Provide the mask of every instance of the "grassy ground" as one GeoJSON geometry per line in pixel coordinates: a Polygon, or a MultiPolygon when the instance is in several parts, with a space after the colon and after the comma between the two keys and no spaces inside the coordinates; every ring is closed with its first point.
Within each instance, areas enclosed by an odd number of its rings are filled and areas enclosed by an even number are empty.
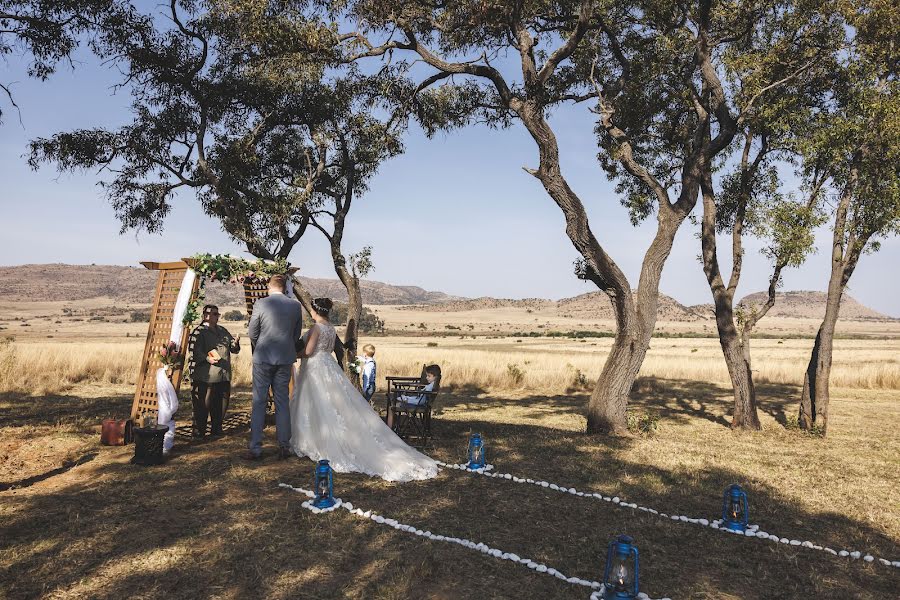
{"type": "MultiPolygon", "coordinates": [[[[361,340],[375,343],[379,374],[418,373],[424,362],[441,364],[446,385],[473,385],[484,389],[524,393],[559,394],[588,389],[596,381],[611,346],[611,339],[492,338],[370,337],[361,340]]],[[[111,341],[34,341],[0,342],[0,391],[25,391],[39,394],[60,393],[79,382],[134,383],[145,342],[119,338],[111,341]]],[[[831,384],[838,387],[900,390],[900,340],[836,340],[831,384]]],[[[728,384],[729,378],[717,338],[700,339],[654,339],[642,367],[642,375],[666,379],[704,381],[728,384]]],[[[755,383],[801,384],[814,340],[794,339],[762,339],[754,341],[752,348],[755,383]]],[[[234,360],[234,378],[239,385],[250,383],[250,353],[246,347],[234,360]]],[[[232,325],[235,334],[241,329],[232,325]]]]}
{"type": "MultiPolygon", "coordinates": [[[[382,527],[343,512],[316,516],[300,508],[301,496],[277,487],[279,480],[308,488],[312,464],[305,460],[278,461],[272,456],[248,465],[238,458],[246,440],[244,432],[202,444],[179,443],[177,455],[163,467],[143,468],[128,464],[133,448],[99,448],[95,426],[102,417],[126,413],[132,391],[127,385],[80,384],[59,395],[34,397],[12,392],[0,396],[0,598],[112,598],[121,596],[187,598],[588,598],[587,590],[469,550],[382,527]]],[[[461,461],[468,432],[479,429],[487,437],[490,460],[502,471],[611,495],[673,513],[716,518],[723,487],[737,481],[749,489],[753,521],[767,531],[836,548],[859,549],[900,561],[900,516],[897,475],[900,470],[900,405],[892,391],[836,390],[828,440],[818,439],[784,428],[785,414],[793,412],[798,389],[788,385],[761,385],[763,433],[735,434],[726,427],[730,397],[727,387],[696,381],[644,379],[635,391],[635,410],[660,415],[660,429],[655,435],[613,440],[583,436],[585,395],[544,395],[520,390],[497,393],[458,387],[445,397],[432,456],[448,462],[461,461]]],[[[540,561],[580,578],[599,579],[607,541],[618,532],[634,536],[641,550],[642,590],[657,598],[894,598],[900,585],[900,570],[769,542],[738,537],[536,487],[450,472],[426,482],[390,484],[358,475],[338,475],[336,494],[356,505],[436,533],[467,538],[540,561]]],[[[237,394],[236,404],[247,403],[245,389],[237,394]]]]}

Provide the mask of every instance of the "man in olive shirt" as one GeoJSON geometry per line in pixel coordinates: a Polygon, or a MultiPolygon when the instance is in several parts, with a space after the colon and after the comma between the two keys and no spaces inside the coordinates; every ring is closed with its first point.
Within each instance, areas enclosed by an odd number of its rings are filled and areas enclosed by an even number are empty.
{"type": "Polygon", "coordinates": [[[196,329],[193,353],[194,370],[192,375],[193,431],[193,437],[202,438],[206,432],[207,419],[211,417],[211,435],[218,435],[222,434],[223,402],[226,394],[230,394],[231,368],[231,354],[240,352],[240,336],[236,339],[223,327],[218,326],[219,315],[218,306],[206,305],[203,311],[204,322],[196,329]]]}

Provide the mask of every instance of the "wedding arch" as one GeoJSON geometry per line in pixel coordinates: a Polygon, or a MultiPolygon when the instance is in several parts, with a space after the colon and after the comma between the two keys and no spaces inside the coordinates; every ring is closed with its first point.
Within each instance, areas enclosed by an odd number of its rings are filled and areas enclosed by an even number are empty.
{"type": "MultiPolygon", "coordinates": [[[[182,358],[187,358],[190,330],[200,316],[206,282],[212,281],[242,285],[248,319],[252,314],[254,303],[268,295],[268,279],[276,274],[287,274],[290,278],[299,270],[283,261],[246,260],[228,255],[199,254],[192,257],[170,262],[140,262],[146,269],[159,271],[144,350],[140,364],[130,418],[136,422],[144,417],[157,415],[158,409],[157,378],[153,375],[162,367],[167,367],[159,353],[173,341],[179,354],[182,358]]],[[[177,394],[184,376],[184,360],[171,364],[170,380],[177,394]]]]}

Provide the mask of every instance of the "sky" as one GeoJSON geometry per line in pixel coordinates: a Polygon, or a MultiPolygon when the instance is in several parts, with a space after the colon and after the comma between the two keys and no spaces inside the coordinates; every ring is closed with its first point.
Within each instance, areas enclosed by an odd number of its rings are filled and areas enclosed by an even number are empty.
{"type": "MultiPolygon", "coordinates": [[[[563,214],[537,181],[522,168],[538,166],[537,148],[520,124],[502,131],[476,126],[429,139],[415,127],[405,137],[405,153],[382,165],[367,194],[356,201],[347,222],[344,241],[345,255],[371,244],[375,268],[368,278],[398,285],[413,285],[464,297],[541,298],[558,299],[596,290],[574,276],[573,263],[579,256],[566,236],[563,214]]],[[[1,97],[4,121],[0,129],[0,266],[45,263],[137,265],[140,261],[177,259],[201,252],[241,254],[242,249],[202,212],[194,195],[180,195],[160,234],[119,233],[119,224],[98,183],[98,173],[58,174],[51,165],[32,172],[25,159],[29,140],[76,128],[119,126],[129,121],[129,94],[112,90],[121,76],[84,51],[76,53],[74,70],[65,65],[47,82],[32,81],[25,74],[25,58],[14,54],[0,60],[0,81],[11,85],[19,112],[1,97]]],[[[655,221],[633,228],[612,186],[598,165],[593,116],[585,106],[560,109],[550,118],[560,146],[563,173],[586,206],[594,234],[636,287],[641,260],[653,234],[655,221]]],[[[900,317],[900,284],[897,277],[886,277],[900,261],[900,240],[887,239],[878,253],[862,257],[848,291],[858,301],[891,316],[900,317]]],[[[699,258],[698,225],[683,224],[662,276],[661,291],[687,305],[712,302],[699,258]]],[[[785,271],[782,290],[826,290],[828,280],[830,233],[825,227],[816,233],[817,251],[801,268],[785,271]]],[[[325,238],[311,229],[289,257],[304,276],[334,278],[325,238]]],[[[770,266],[754,240],[749,240],[738,297],[767,288],[770,266]]],[[[729,244],[723,239],[719,251],[723,270],[730,269],[729,244]]]]}

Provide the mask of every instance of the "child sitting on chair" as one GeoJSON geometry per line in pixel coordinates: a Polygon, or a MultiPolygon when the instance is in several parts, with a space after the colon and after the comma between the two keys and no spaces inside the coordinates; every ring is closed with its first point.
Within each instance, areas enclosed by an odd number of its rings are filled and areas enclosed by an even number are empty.
{"type": "MultiPolygon", "coordinates": [[[[433,364],[425,367],[426,379],[427,383],[422,391],[429,392],[434,391],[436,383],[440,381],[441,375],[441,370],[438,365],[433,364]]],[[[399,400],[411,405],[420,405],[426,402],[427,394],[401,394],[399,400]]]]}
{"type": "Polygon", "coordinates": [[[372,344],[365,344],[362,349],[364,354],[364,362],[362,368],[362,388],[364,398],[371,403],[372,397],[375,391],[375,383],[377,366],[374,358],[375,348],[372,344]]]}

